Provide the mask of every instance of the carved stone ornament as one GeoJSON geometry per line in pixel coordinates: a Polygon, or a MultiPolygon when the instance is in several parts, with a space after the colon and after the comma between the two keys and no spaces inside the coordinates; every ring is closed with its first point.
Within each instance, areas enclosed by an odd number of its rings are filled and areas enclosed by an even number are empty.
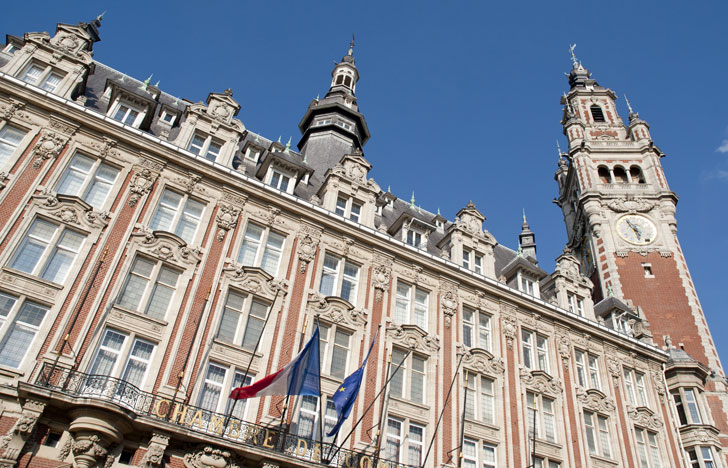
{"type": "Polygon", "coordinates": [[[117,141],[110,138],[104,136],[100,142],[94,142],[90,144],[99,154],[102,158],[106,158],[111,155],[117,157],[121,154],[114,149],[117,145],[117,141]]]}
{"type": "Polygon", "coordinates": [[[47,190],[45,190],[40,193],[32,197],[37,202],[40,209],[56,219],[66,224],[73,224],[86,229],[100,229],[107,225],[110,216],[108,212],[99,213],[93,210],[93,208],[81,199],[75,196],[61,195],[57,195],[47,190]]]}
{"type": "Polygon", "coordinates": [[[521,380],[526,387],[539,393],[544,393],[553,396],[558,396],[562,390],[562,385],[559,379],[554,379],[552,376],[545,372],[540,370],[529,370],[522,367],[520,374],[521,380]]]}
{"type": "Polygon", "coordinates": [[[568,365],[571,358],[571,341],[568,335],[557,335],[557,343],[559,355],[561,357],[563,366],[565,370],[568,370],[568,365]]]}
{"type": "Polygon", "coordinates": [[[152,186],[159,176],[159,173],[146,168],[135,166],[133,167],[134,173],[131,179],[129,188],[130,192],[130,195],[128,203],[130,207],[134,207],[136,205],[140,198],[148,194],[152,186]]]}
{"type": "Polygon", "coordinates": [[[659,430],[663,425],[663,423],[659,417],[650,409],[646,407],[634,407],[630,405],[627,405],[627,412],[634,424],[652,430],[659,430]]]}
{"type": "Polygon", "coordinates": [[[74,460],[77,467],[89,468],[97,466],[97,463],[106,458],[108,451],[101,444],[101,438],[95,434],[78,436],[72,445],[72,452],[74,456],[74,460]]]}
{"type": "Polygon", "coordinates": [[[503,359],[500,357],[496,357],[486,350],[479,348],[473,348],[466,351],[463,357],[463,366],[482,374],[493,376],[501,374],[505,371],[505,367],[503,359]]]}
{"type": "Polygon", "coordinates": [[[389,291],[393,260],[389,257],[385,257],[380,255],[376,255],[373,262],[372,277],[372,284],[375,289],[375,300],[381,303],[384,293],[389,291]]]}
{"type": "Polygon", "coordinates": [[[657,201],[642,199],[637,199],[627,196],[627,197],[609,200],[606,205],[612,210],[616,212],[647,212],[653,209],[657,205],[657,201]]]}
{"type": "Polygon", "coordinates": [[[325,297],[318,293],[314,293],[308,298],[307,308],[322,319],[334,324],[342,324],[346,327],[355,330],[359,329],[367,324],[368,315],[366,311],[360,309],[356,309],[351,303],[341,298],[333,296],[325,297]]]}
{"type": "Polygon", "coordinates": [[[0,443],[0,449],[4,450],[3,454],[3,458],[9,460],[17,460],[21,454],[21,452],[27,440],[31,435],[39,418],[45,407],[45,403],[34,400],[28,400],[23,406],[22,413],[9,433],[1,438],[0,443]]]}
{"type": "Polygon", "coordinates": [[[155,468],[163,466],[164,454],[169,442],[169,436],[158,433],[153,433],[146,452],[140,463],[140,467],[147,468],[155,468]]]}
{"type": "Polygon", "coordinates": [[[299,269],[300,273],[305,273],[307,265],[314,260],[322,232],[321,229],[304,223],[298,233],[298,247],[299,269]]]}
{"type": "Polygon", "coordinates": [[[132,233],[132,238],[138,240],[141,249],[162,260],[172,262],[184,267],[188,265],[198,263],[202,257],[202,253],[199,248],[193,248],[189,246],[179,237],[171,233],[164,231],[152,231],[145,228],[132,233]]]}
{"type": "Polygon", "coordinates": [[[218,229],[216,237],[217,241],[223,241],[226,232],[236,227],[238,222],[238,218],[242,208],[221,201],[218,205],[218,211],[216,217],[216,221],[218,229]]]}
{"type": "Polygon", "coordinates": [[[200,175],[190,173],[187,177],[180,177],[175,179],[177,183],[178,183],[184,187],[186,193],[191,193],[197,189],[198,191],[205,192],[204,188],[198,185],[202,178],[200,175]]]}
{"type": "Polygon", "coordinates": [[[656,370],[651,370],[650,374],[652,378],[654,386],[659,396],[664,398],[667,394],[667,390],[665,385],[664,374],[658,369],[656,370]]]}
{"type": "Polygon", "coordinates": [[[459,302],[456,284],[444,281],[441,281],[440,286],[440,301],[441,307],[444,317],[445,327],[450,328],[452,318],[457,311],[459,302]]]}
{"type": "Polygon", "coordinates": [[[73,441],[71,437],[67,437],[63,445],[59,450],[58,455],[56,459],[60,461],[64,461],[67,459],[71,452],[73,441]]]}
{"type": "Polygon", "coordinates": [[[616,406],[612,398],[607,396],[597,389],[589,389],[585,390],[580,387],[577,391],[577,398],[582,404],[583,408],[596,412],[605,413],[609,414],[615,411],[616,406]]]}
{"type": "Polygon", "coordinates": [[[242,266],[232,263],[223,268],[223,274],[230,279],[232,284],[246,292],[271,299],[275,296],[278,291],[281,295],[286,295],[288,291],[288,282],[285,280],[276,280],[269,274],[260,268],[249,266],[242,266]]]}
{"type": "Polygon", "coordinates": [[[0,104],[0,121],[8,121],[15,116],[17,112],[25,107],[25,103],[14,99],[10,98],[6,104],[0,104]]]}
{"type": "Polygon", "coordinates": [[[517,330],[517,317],[513,314],[507,313],[503,313],[501,320],[501,327],[503,335],[505,338],[508,349],[512,349],[514,341],[516,336],[517,330]]]}
{"type": "Polygon", "coordinates": [[[406,348],[412,348],[423,353],[429,354],[440,350],[440,341],[438,337],[434,335],[429,335],[417,325],[411,325],[407,324],[401,325],[388,321],[386,327],[386,335],[390,337],[394,343],[406,348]]]}
{"type": "Polygon", "coordinates": [[[617,386],[619,382],[621,375],[621,365],[618,359],[612,355],[607,358],[607,365],[609,373],[612,377],[614,385],[617,386]]]}
{"type": "Polygon", "coordinates": [[[42,129],[40,137],[33,148],[31,156],[34,159],[32,165],[33,169],[39,169],[47,159],[56,158],[69,139],[69,136],[64,135],[48,129],[42,129]]]}
{"type": "Polygon", "coordinates": [[[4,171],[0,171],[0,190],[4,189],[7,185],[6,182],[10,179],[9,174],[4,171]]]}
{"type": "Polygon", "coordinates": [[[211,446],[204,446],[204,447],[194,452],[184,454],[184,463],[187,468],[240,468],[234,461],[232,453],[226,450],[222,450],[211,446]]]}

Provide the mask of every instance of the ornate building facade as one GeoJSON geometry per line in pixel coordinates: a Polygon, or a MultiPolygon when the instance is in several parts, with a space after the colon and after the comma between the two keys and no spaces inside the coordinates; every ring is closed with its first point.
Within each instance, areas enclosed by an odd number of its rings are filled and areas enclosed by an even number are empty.
{"type": "Polygon", "coordinates": [[[352,49],[334,67],[327,96],[311,102],[300,122],[298,150],[247,130],[232,92],[210,93],[205,103],[182,100],[93,60],[92,51],[99,38],[100,19],[76,25],[59,24],[56,32],[8,36],[0,54],[0,388],[0,466],[79,467],[299,467],[327,465],[348,468],[442,467],[726,467],[728,404],[724,375],[676,236],[675,195],[669,188],[647,125],[633,111],[626,126],[615,111],[616,93],[598,85],[576,60],[563,99],[563,126],[570,145],[555,173],[569,241],[551,274],[538,267],[535,236],[525,219],[516,251],[499,243],[484,227],[485,216],[470,202],[452,221],[402,200],[367,177],[371,165],[362,152],[370,133],[355,96],[359,75],[352,49]],[[314,320],[320,321],[323,398],[252,398],[233,407],[226,397],[230,390],[287,365],[311,332],[314,320]],[[330,397],[344,378],[359,366],[373,338],[374,344],[357,403],[337,440],[320,440],[319,427],[335,423],[330,397]]]}

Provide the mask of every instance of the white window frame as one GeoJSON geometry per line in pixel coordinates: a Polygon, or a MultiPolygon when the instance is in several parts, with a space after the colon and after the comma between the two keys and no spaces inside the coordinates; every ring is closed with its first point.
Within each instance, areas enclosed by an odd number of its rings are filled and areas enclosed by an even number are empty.
{"type": "Polygon", "coordinates": [[[188,244],[192,244],[196,238],[206,213],[206,203],[198,199],[191,197],[187,194],[168,187],[165,187],[161,192],[158,200],[149,220],[149,228],[152,230],[161,230],[172,233],[179,237],[188,244]],[[185,239],[180,231],[184,221],[196,221],[195,229],[189,239],[185,239]],[[162,208],[174,213],[168,226],[157,225],[162,221],[157,221],[157,216],[162,208]],[[166,193],[168,192],[180,197],[178,204],[174,207],[164,203],[166,193]],[[192,203],[198,203],[202,211],[197,218],[189,209],[192,203]]]}
{"type": "Polygon", "coordinates": [[[110,108],[106,115],[113,120],[125,125],[129,125],[134,128],[139,128],[146,115],[147,110],[146,107],[141,107],[120,96],[118,96],[110,108]],[[122,106],[126,106],[128,110],[125,115],[121,120],[116,119],[115,116],[122,106]],[[138,113],[131,124],[126,123],[125,121],[132,110],[138,113]]]}
{"type": "Polygon", "coordinates": [[[139,383],[129,383],[143,391],[148,382],[147,381],[150,375],[150,371],[159,344],[135,334],[136,333],[121,330],[116,328],[106,327],[100,335],[94,354],[88,365],[88,373],[93,375],[92,371],[102,350],[106,350],[115,354],[114,363],[108,374],[94,374],[97,375],[105,375],[109,377],[122,379],[124,373],[133,357],[131,354],[134,349],[134,345],[139,341],[154,346],[149,358],[146,362],[146,367],[144,375],[139,383]],[[120,349],[107,348],[103,345],[104,339],[108,333],[115,333],[124,337],[120,349]]]}
{"type": "Polygon", "coordinates": [[[19,76],[21,80],[31,85],[42,89],[50,93],[55,94],[66,75],[49,65],[33,61],[25,67],[19,76]],[[29,71],[34,67],[41,70],[39,75],[35,78],[28,76],[29,71]],[[53,85],[49,85],[49,79],[53,76],[58,78],[57,84],[53,85]]]}
{"type": "Polygon", "coordinates": [[[267,185],[271,186],[286,193],[293,194],[297,179],[296,176],[287,171],[285,171],[277,167],[273,168],[268,168],[267,185]],[[286,181],[284,188],[284,181],[286,181]]]}
{"type": "Polygon", "coordinates": [[[339,193],[336,200],[335,213],[357,223],[361,223],[362,212],[364,204],[354,198],[341,193],[339,193]],[[358,211],[354,209],[358,207],[358,211]]]}
{"type": "Polygon", "coordinates": [[[637,407],[642,406],[646,407],[649,406],[649,401],[647,393],[645,378],[645,373],[630,368],[624,367],[624,374],[625,392],[627,395],[628,402],[632,405],[637,407]]]}
{"type": "Polygon", "coordinates": [[[120,307],[149,317],[158,320],[165,321],[167,316],[173,305],[177,303],[178,299],[176,294],[183,272],[177,268],[166,263],[160,260],[140,255],[137,255],[131,263],[124,279],[124,282],[117,299],[116,305],[120,307]],[[154,298],[163,296],[156,296],[157,288],[165,288],[172,291],[171,295],[167,303],[166,308],[161,316],[150,315],[150,308],[154,298]],[[134,298],[131,296],[127,297],[127,288],[135,289],[140,285],[132,283],[132,277],[141,278],[141,281],[145,281],[144,289],[136,306],[126,301],[134,298]],[[152,271],[149,276],[145,276],[134,269],[139,261],[153,263],[152,271]],[[160,281],[163,271],[176,273],[177,277],[174,285],[160,281]]]}
{"type": "Polygon", "coordinates": [[[578,383],[581,387],[588,388],[601,389],[599,373],[599,357],[593,354],[579,350],[575,350],[575,355],[578,383]]]}
{"type": "Polygon", "coordinates": [[[464,413],[467,419],[478,421],[495,426],[496,404],[496,380],[487,376],[471,372],[467,372],[467,380],[466,385],[468,389],[467,395],[468,399],[464,413]]]}
{"type": "Polygon", "coordinates": [[[538,281],[523,274],[520,270],[517,274],[518,289],[524,293],[532,296],[538,298],[540,297],[539,285],[538,281]]]}
{"type": "Polygon", "coordinates": [[[575,294],[568,293],[568,303],[570,312],[580,316],[584,316],[584,300],[579,296],[575,294]]]}
{"type": "Polygon", "coordinates": [[[396,284],[395,297],[395,306],[394,317],[397,322],[403,324],[414,324],[426,331],[428,330],[430,310],[429,298],[430,292],[415,285],[398,280],[396,284]]]}
{"type": "Polygon", "coordinates": [[[214,361],[209,361],[203,373],[200,373],[200,383],[196,401],[198,407],[206,409],[215,413],[230,415],[245,422],[249,405],[247,405],[248,399],[243,399],[238,401],[233,412],[230,414],[234,401],[227,397],[234,388],[249,385],[253,382],[253,375],[245,375],[244,369],[241,369],[214,361]],[[210,407],[203,406],[203,400],[206,396],[206,386],[217,387],[219,390],[217,401],[210,407]],[[222,383],[215,381],[208,378],[211,367],[216,367],[224,372],[222,383]]]}
{"type": "Polygon", "coordinates": [[[108,184],[109,188],[102,203],[96,206],[93,206],[96,211],[100,211],[108,204],[110,192],[114,191],[115,185],[119,178],[121,171],[118,167],[107,163],[101,159],[90,156],[77,151],[69,161],[61,177],[57,181],[55,187],[55,191],[60,194],[65,194],[78,197],[90,204],[88,198],[96,183],[108,184]],[[83,180],[79,188],[73,194],[69,191],[61,191],[61,186],[70,175],[72,171],[79,175],[82,175],[83,180]],[[84,159],[91,160],[92,164],[88,172],[84,173],[83,169],[72,166],[77,159],[84,159]],[[117,171],[113,180],[107,181],[99,176],[103,167],[117,171]]]}
{"type": "Polygon", "coordinates": [[[187,151],[191,152],[191,153],[204,158],[212,162],[219,162],[218,160],[222,152],[224,143],[210,135],[200,132],[194,132],[187,146],[187,151]],[[202,145],[194,145],[196,137],[202,140],[202,145]],[[217,145],[217,152],[211,151],[217,145]]]}
{"type": "Polygon", "coordinates": [[[219,313],[220,318],[216,335],[216,339],[238,346],[252,353],[259,336],[254,328],[250,328],[252,322],[261,327],[260,334],[264,334],[263,324],[271,311],[269,302],[258,297],[231,288],[227,292],[219,313]],[[236,308],[231,302],[231,294],[242,300],[240,308],[236,308]],[[232,336],[228,336],[232,330],[232,336]]]}
{"type": "MultiPolygon", "coordinates": [[[[671,391],[675,405],[679,415],[684,415],[686,422],[684,425],[699,424],[703,424],[704,417],[702,413],[701,406],[699,401],[701,392],[697,388],[691,387],[681,387],[671,391]]],[[[682,426],[682,421],[680,421],[682,426]]]]}
{"type": "Polygon", "coordinates": [[[463,442],[463,448],[462,452],[463,456],[462,468],[496,468],[497,464],[497,446],[468,437],[464,437],[463,442]],[[492,456],[488,456],[488,454],[492,454],[492,456]]]}
{"type": "Polygon", "coordinates": [[[465,305],[463,307],[463,344],[468,347],[473,348],[479,348],[484,349],[490,352],[492,345],[492,332],[491,327],[492,317],[483,312],[465,305]]]}
{"type": "Polygon", "coordinates": [[[427,357],[414,353],[410,353],[403,362],[400,358],[406,356],[408,352],[394,347],[392,354],[392,358],[390,374],[394,374],[390,382],[390,396],[401,399],[411,401],[415,403],[424,404],[427,397],[427,374],[428,368],[427,357]],[[417,379],[421,382],[421,395],[416,396],[417,386],[413,384],[417,379]],[[401,361],[401,367],[397,369],[401,361]]]}
{"type": "Polygon", "coordinates": [[[252,162],[257,163],[263,150],[259,148],[252,146],[248,146],[245,151],[244,156],[244,158],[251,161],[252,162]]]}
{"type": "Polygon", "coordinates": [[[660,455],[660,446],[657,433],[641,428],[635,427],[635,437],[637,444],[637,450],[638,460],[641,468],[662,468],[663,464],[660,455]]]}
{"type": "Polygon", "coordinates": [[[22,349],[26,350],[16,366],[5,363],[0,363],[0,366],[15,369],[20,369],[28,358],[29,351],[38,351],[37,340],[40,330],[44,325],[49,314],[50,307],[34,301],[28,300],[26,296],[22,295],[17,295],[2,291],[0,291],[0,298],[2,305],[0,319],[0,357],[4,362],[5,358],[1,356],[10,337],[12,332],[17,328],[25,333],[32,332],[33,336],[30,341],[22,349]],[[40,309],[45,309],[43,316],[38,324],[36,324],[21,320],[21,312],[25,312],[26,303],[30,307],[36,306],[40,309]]]}
{"type": "Polygon", "coordinates": [[[559,439],[558,434],[558,430],[556,400],[539,393],[528,391],[526,393],[526,408],[527,416],[525,420],[527,423],[527,434],[529,441],[532,437],[534,424],[534,415],[536,418],[536,439],[545,440],[552,443],[556,443],[559,439]],[[550,406],[550,412],[547,411],[550,406]]]}
{"type": "Polygon", "coordinates": [[[720,468],[722,465],[719,460],[720,457],[716,457],[711,446],[695,446],[685,450],[688,463],[691,468],[697,467],[702,468],[720,468]]]}
{"type": "Polygon", "coordinates": [[[421,231],[414,229],[410,227],[405,230],[405,243],[416,248],[421,249],[425,249],[424,239],[425,235],[421,231]]]}
{"type": "Polygon", "coordinates": [[[586,436],[587,448],[590,454],[608,458],[612,458],[612,450],[609,417],[589,410],[584,410],[583,413],[585,430],[586,436]]]}
{"type": "Polygon", "coordinates": [[[23,235],[8,265],[12,268],[57,284],[63,284],[69,279],[69,273],[76,270],[87,240],[88,234],[71,228],[62,223],[41,217],[35,217],[30,224],[23,235]],[[58,254],[60,260],[62,255],[72,254],[71,262],[60,281],[54,281],[45,275],[58,254]],[[19,262],[21,258],[27,258],[26,249],[30,243],[37,245],[45,244],[41,253],[30,271],[19,268],[19,262]],[[45,223],[55,226],[54,231],[49,239],[44,239],[35,232],[31,234],[36,226],[41,223],[45,223]],[[75,252],[71,246],[61,244],[66,240],[66,233],[72,233],[84,237],[75,252]]]}
{"type": "MultiPolygon", "coordinates": [[[[298,399],[297,404],[297,409],[292,430],[293,433],[307,440],[318,441],[320,432],[318,431],[320,410],[319,405],[321,400],[318,396],[305,395],[298,399]],[[301,434],[302,420],[300,419],[306,415],[312,420],[311,425],[311,434],[301,434]],[[313,409],[309,408],[304,408],[304,406],[313,402],[313,409]]],[[[324,414],[324,427],[322,431],[325,443],[334,441],[335,436],[327,437],[327,433],[332,429],[337,420],[335,407],[332,398],[326,395],[322,395],[326,402],[326,406],[324,414]]]]}
{"type": "Polygon", "coordinates": [[[8,43],[4,48],[2,51],[3,52],[7,54],[12,55],[20,49],[19,47],[12,43],[8,43]]]}
{"type": "Polygon", "coordinates": [[[471,249],[463,249],[463,267],[478,274],[482,274],[483,270],[483,256],[476,251],[471,249]]]}
{"type": "Polygon", "coordinates": [[[6,122],[0,122],[0,144],[4,147],[9,150],[9,152],[4,160],[0,156],[0,169],[15,163],[17,159],[19,148],[23,147],[23,143],[28,134],[28,131],[15,125],[10,124],[6,122]],[[8,128],[23,134],[18,142],[16,143],[4,137],[1,136],[7,132],[6,128],[8,128]]]}
{"type": "Polygon", "coordinates": [[[242,265],[252,266],[261,268],[272,276],[276,277],[279,272],[283,257],[283,253],[285,249],[286,235],[252,221],[248,221],[245,229],[241,235],[242,239],[238,251],[237,258],[237,262],[242,265]],[[263,261],[275,255],[279,256],[275,268],[265,269],[263,261]],[[253,261],[246,260],[244,255],[249,248],[254,248],[255,252],[253,261]],[[261,231],[260,238],[255,239],[253,231],[257,229],[261,231]],[[282,240],[280,249],[274,243],[277,237],[282,240]]]}
{"type": "Polygon", "coordinates": [[[349,362],[351,361],[353,344],[353,332],[335,324],[320,323],[320,367],[321,373],[342,381],[349,375],[349,362]],[[334,369],[334,356],[340,359],[343,353],[343,368],[334,369]],[[341,340],[345,338],[345,343],[341,340]]]}
{"type": "Polygon", "coordinates": [[[560,462],[541,457],[535,457],[533,468],[560,468],[561,464],[560,462]]]}
{"type": "Polygon", "coordinates": [[[387,419],[385,453],[385,457],[399,464],[407,464],[415,466],[420,466],[424,455],[424,444],[427,434],[425,425],[413,422],[406,419],[388,415],[387,419]],[[414,440],[412,436],[413,429],[421,431],[421,441],[414,440]],[[397,444],[397,453],[395,457],[391,459],[391,452],[390,448],[392,443],[397,444]],[[398,432],[391,432],[390,421],[400,425],[398,432]],[[410,456],[413,449],[418,449],[419,453],[418,460],[413,460],[410,456]]]}
{"type": "Polygon", "coordinates": [[[354,263],[343,257],[339,257],[334,254],[326,251],[322,263],[321,275],[319,281],[319,292],[327,296],[336,296],[346,300],[356,306],[358,295],[358,291],[361,273],[361,267],[354,263]],[[324,290],[324,283],[327,278],[333,278],[331,285],[331,290],[324,290]],[[345,283],[349,285],[350,291],[347,298],[343,296],[345,283]],[[347,267],[356,269],[356,275],[353,276],[345,272],[347,267]],[[326,264],[328,259],[336,263],[336,267],[333,268],[326,264]]]}
{"type": "Polygon", "coordinates": [[[178,115],[178,113],[170,111],[171,110],[164,108],[166,109],[163,109],[158,120],[162,123],[169,126],[173,126],[177,119],[178,115]],[[166,116],[170,116],[170,120],[165,120],[166,116]]]}
{"type": "Polygon", "coordinates": [[[549,338],[538,333],[525,329],[521,330],[522,357],[524,367],[530,370],[540,370],[549,373],[549,338]]]}

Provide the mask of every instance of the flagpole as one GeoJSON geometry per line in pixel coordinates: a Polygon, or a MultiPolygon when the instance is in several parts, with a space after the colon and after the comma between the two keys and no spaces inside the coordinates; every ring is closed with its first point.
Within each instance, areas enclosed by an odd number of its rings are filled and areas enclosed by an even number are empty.
{"type": "MultiPolygon", "coordinates": [[[[378,423],[377,435],[377,439],[376,456],[378,458],[381,452],[382,431],[382,427],[383,421],[384,416],[388,402],[389,393],[385,392],[380,409],[380,415],[378,423]]],[[[387,371],[388,376],[391,370],[392,360],[392,356],[391,351],[388,356],[387,371]]],[[[376,467],[376,459],[374,465],[376,467]]]]}
{"type": "MultiPolygon", "coordinates": [[[[321,388],[321,367],[320,340],[320,330],[319,332],[318,360],[319,366],[319,379],[318,377],[319,391],[319,434],[320,452],[323,457],[323,432],[324,416],[323,408],[325,404],[324,399],[321,388]]],[[[320,324],[319,318],[319,314],[315,314],[314,318],[315,318],[316,327],[318,328],[320,324]]]]}
{"type": "Polygon", "coordinates": [[[465,421],[468,394],[469,386],[469,378],[468,371],[469,370],[465,369],[465,382],[464,399],[463,410],[461,420],[460,437],[458,453],[458,468],[461,468],[462,464],[463,454],[464,435],[465,421]]]}
{"type": "MultiPolygon", "coordinates": [[[[285,423],[285,419],[290,399],[290,393],[286,397],[282,410],[281,419],[280,424],[282,428],[285,423]]],[[[303,328],[301,334],[298,350],[302,348],[308,321],[308,314],[304,318],[303,328]]],[[[286,427],[284,433],[284,440],[288,433],[288,427],[286,427]]]]}
{"type": "Polygon", "coordinates": [[[421,467],[424,467],[428,458],[438,430],[441,421],[448,403],[450,395],[458,374],[465,353],[460,355],[457,367],[450,386],[445,400],[443,404],[443,407],[434,430],[433,435],[424,460],[423,461],[421,467]]]}
{"type": "Polygon", "coordinates": [[[357,421],[354,425],[351,430],[341,444],[339,444],[336,451],[330,459],[334,459],[340,450],[343,446],[348,440],[374,404],[379,396],[382,394],[393,377],[399,370],[405,361],[408,356],[412,353],[413,349],[414,348],[410,348],[394,372],[390,374],[389,378],[385,381],[384,385],[364,411],[361,417],[357,421]]]}
{"type": "MultiPolygon", "coordinates": [[[[268,314],[266,316],[264,323],[251,354],[250,358],[243,376],[243,381],[241,382],[241,386],[245,386],[245,378],[247,377],[256,353],[265,331],[268,321],[274,310],[276,301],[281,289],[277,289],[276,293],[271,304],[268,314]]],[[[226,417],[223,432],[224,433],[231,418],[238,400],[236,398],[231,408],[226,417]]]]}

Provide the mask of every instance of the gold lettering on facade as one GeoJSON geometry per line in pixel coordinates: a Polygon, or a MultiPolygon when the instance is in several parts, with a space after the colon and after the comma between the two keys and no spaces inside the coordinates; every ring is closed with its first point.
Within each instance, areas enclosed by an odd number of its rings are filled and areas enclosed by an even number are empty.
{"type": "Polygon", "coordinates": [[[241,426],[240,421],[235,420],[231,422],[229,426],[230,428],[228,432],[229,437],[233,438],[237,438],[241,437],[241,426]]]}
{"type": "Polygon", "coordinates": [[[202,416],[202,410],[197,410],[191,420],[188,424],[190,426],[194,426],[196,423],[198,427],[202,427],[204,422],[202,416]]]}
{"type": "Polygon", "coordinates": [[[273,435],[267,428],[265,431],[265,437],[262,444],[263,447],[270,448],[272,449],[276,447],[274,447],[272,439],[273,435]]]}
{"type": "Polygon", "coordinates": [[[366,455],[360,458],[359,463],[359,468],[368,468],[372,466],[372,464],[370,456],[366,455]]]}
{"type": "Polygon", "coordinates": [[[313,460],[316,461],[320,461],[321,459],[321,445],[318,443],[317,442],[314,446],[313,460]]]}
{"type": "Polygon", "coordinates": [[[304,456],[308,450],[308,448],[307,441],[299,438],[297,442],[296,453],[297,451],[298,456],[304,456]]]}
{"type": "Polygon", "coordinates": [[[177,403],[179,404],[175,404],[174,410],[171,418],[171,420],[180,424],[185,424],[186,415],[187,411],[187,406],[177,403]],[[182,409],[180,412],[180,407],[182,409]]]}
{"type": "Polygon", "coordinates": [[[220,416],[213,414],[210,419],[209,429],[213,432],[222,435],[224,428],[224,418],[220,416]]]}
{"type": "Polygon", "coordinates": [[[162,418],[166,417],[169,411],[171,402],[167,400],[162,399],[158,399],[154,407],[154,413],[157,417],[162,418]],[[166,408],[162,413],[161,408],[162,403],[166,403],[166,408]]]}

